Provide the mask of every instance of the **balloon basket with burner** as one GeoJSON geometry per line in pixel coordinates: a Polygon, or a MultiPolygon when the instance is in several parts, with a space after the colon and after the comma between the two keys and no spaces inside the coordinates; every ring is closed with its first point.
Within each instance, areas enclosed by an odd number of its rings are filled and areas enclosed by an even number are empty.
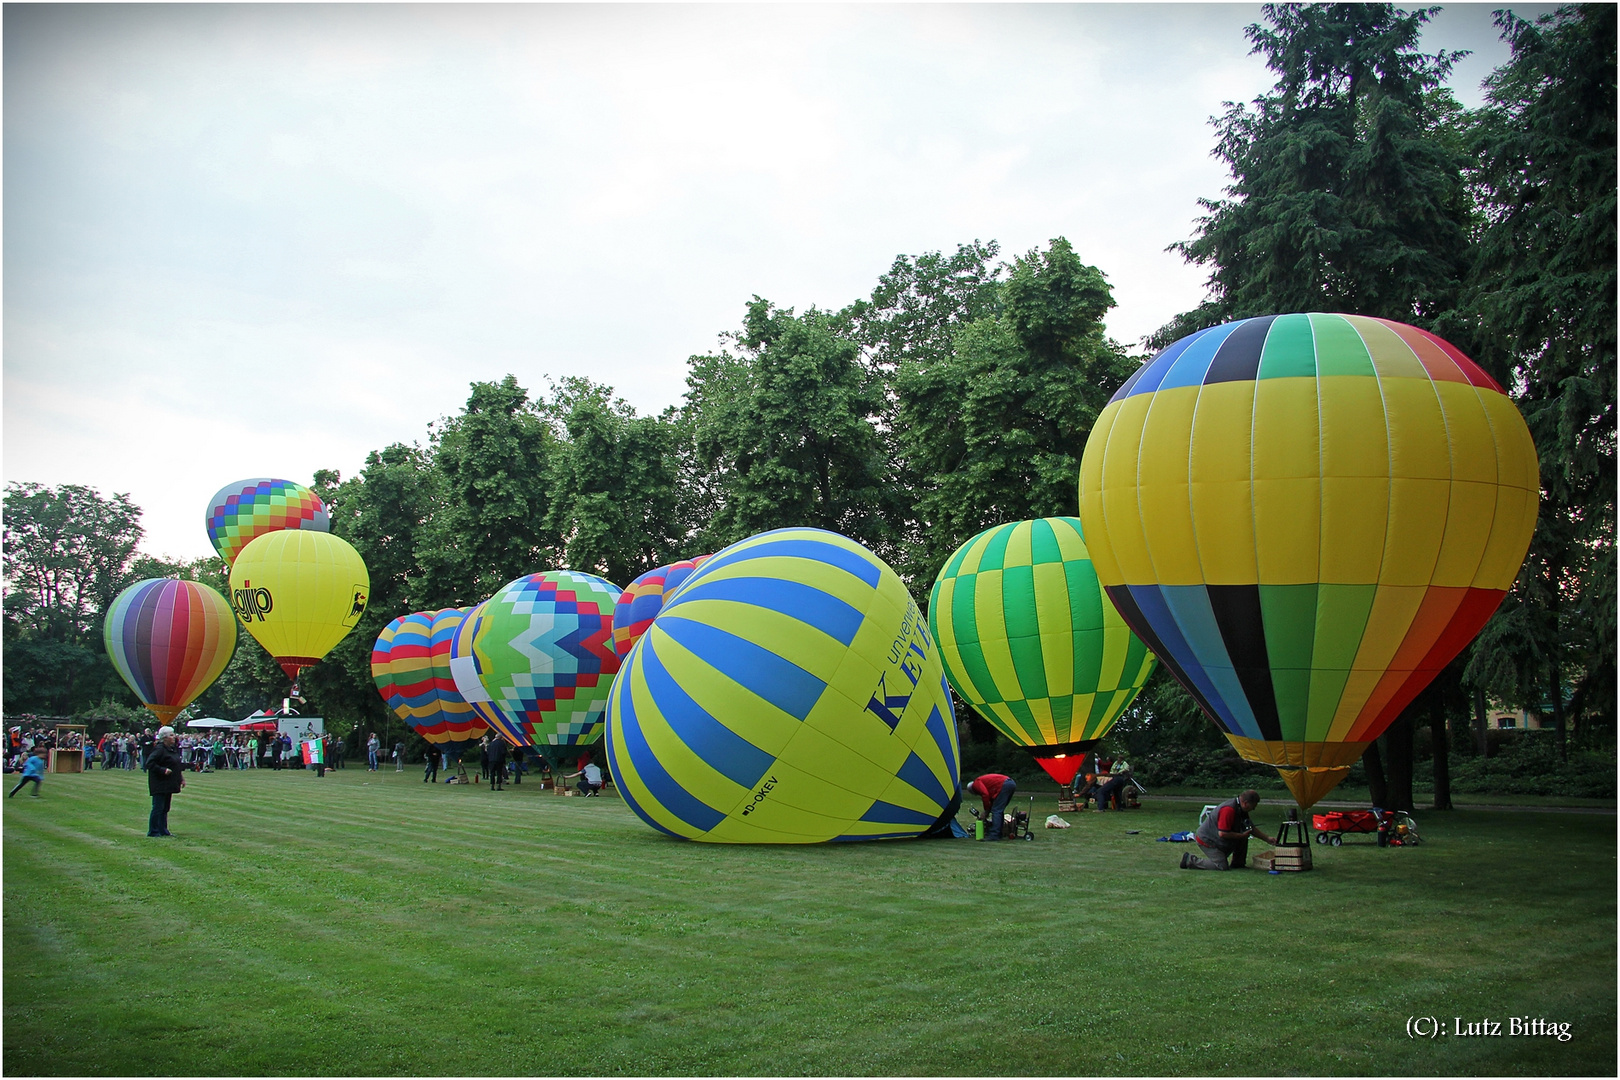
{"type": "Polygon", "coordinates": [[[1279,826],[1275,848],[1270,867],[1279,872],[1299,872],[1313,869],[1310,839],[1305,823],[1299,819],[1297,810],[1290,810],[1288,819],[1279,826]]]}

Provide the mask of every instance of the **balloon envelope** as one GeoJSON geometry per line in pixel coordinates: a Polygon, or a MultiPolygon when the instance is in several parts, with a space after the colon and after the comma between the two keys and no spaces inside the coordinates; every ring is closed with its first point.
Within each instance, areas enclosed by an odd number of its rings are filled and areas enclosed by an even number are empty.
{"type": "Polygon", "coordinates": [[[605,699],[621,660],[612,648],[612,612],[621,590],[598,576],[558,569],[513,580],[470,612],[457,630],[451,646],[450,666],[458,689],[482,719],[516,746],[579,746],[599,740],[605,699]]]}
{"type": "Polygon", "coordinates": [[[242,623],[294,681],[299,670],[318,662],[352,630],[364,613],[369,596],[369,576],[362,558],[348,542],[326,533],[300,530],[281,530],[258,536],[239,552],[231,571],[232,604],[242,623]]]}
{"type": "Polygon", "coordinates": [[[929,620],[951,687],[1012,742],[1030,751],[1040,765],[1061,784],[1072,780],[1087,749],[1103,737],[1144,685],[1156,665],[1153,655],[1126,624],[1100,587],[1078,519],[1062,517],[1012,523],[986,530],[969,540],[948,559],[930,593],[929,620]]]}
{"type": "Polygon", "coordinates": [[[301,529],[319,532],[329,532],[329,515],[321,499],[305,486],[286,480],[270,478],[255,478],[227,484],[210,500],[206,526],[210,541],[229,567],[243,547],[260,535],[283,529],[301,529]]]}
{"type": "Polygon", "coordinates": [[[760,534],[716,553],[690,576],[637,643],[614,685],[608,708],[606,746],[610,770],[629,806],[650,826],[674,836],[716,842],[806,843],[916,836],[932,827],[958,806],[959,752],[948,690],[928,626],[895,572],[864,547],[835,533],[798,527],[760,534]]]}
{"type": "Polygon", "coordinates": [[[1535,526],[1539,492],[1537,455],[1523,420],[1500,386],[1454,347],[1423,330],[1386,320],[1335,314],[1290,314],[1232,322],[1182,338],[1137,371],[1103,410],[1083,452],[1079,511],[1098,575],[1121,613],[1247,759],[1278,765],[1303,805],[1313,803],[1483,626],[1516,576],[1535,526]]]}
{"type": "Polygon", "coordinates": [[[434,744],[461,743],[480,738],[489,730],[457,690],[449,666],[451,643],[468,609],[448,608],[432,612],[416,612],[393,619],[378,637],[372,653],[371,671],[378,690],[389,706],[421,737],[434,744]]]}
{"type": "Polygon", "coordinates": [[[147,579],[130,586],[116,597],[106,615],[103,636],[108,655],[123,679],[161,723],[170,724],[176,715],[215,681],[231,658],[236,642],[236,622],[225,599],[214,589],[198,582],[173,579],[147,579]]]}
{"type": "Polygon", "coordinates": [[[616,653],[622,658],[627,656],[635,643],[650,625],[666,601],[709,555],[703,555],[690,560],[683,560],[648,572],[636,578],[625,590],[615,605],[613,615],[613,645],[616,653]]]}

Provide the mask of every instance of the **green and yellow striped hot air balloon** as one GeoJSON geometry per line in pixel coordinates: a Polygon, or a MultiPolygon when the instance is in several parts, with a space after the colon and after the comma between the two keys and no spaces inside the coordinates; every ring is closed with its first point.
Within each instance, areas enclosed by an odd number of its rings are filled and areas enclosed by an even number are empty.
{"type": "Polygon", "coordinates": [[[1028,750],[1043,769],[1062,785],[1072,781],[1086,750],[1102,738],[1145,683],[1156,665],[1154,656],[1124,622],[1098,583],[1078,519],[1058,516],[1006,524],[979,533],[950,556],[933,587],[929,607],[929,626],[939,646],[948,680],[957,693],[1009,739],[1028,750]]]}

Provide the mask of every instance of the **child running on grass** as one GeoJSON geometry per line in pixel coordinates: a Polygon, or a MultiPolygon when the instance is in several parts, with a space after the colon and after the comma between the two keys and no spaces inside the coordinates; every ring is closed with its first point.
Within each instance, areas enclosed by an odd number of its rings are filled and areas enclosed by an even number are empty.
{"type": "Polygon", "coordinates": [[[39,797],[42,777],[45,771],[45,749],[41,747],[35,749],[25,763],[22,776],[18,783],[8,794],[8,798],[15,795],[28,782],[33,781],[34,789],[31,793],[31,797],[39,797]]]}

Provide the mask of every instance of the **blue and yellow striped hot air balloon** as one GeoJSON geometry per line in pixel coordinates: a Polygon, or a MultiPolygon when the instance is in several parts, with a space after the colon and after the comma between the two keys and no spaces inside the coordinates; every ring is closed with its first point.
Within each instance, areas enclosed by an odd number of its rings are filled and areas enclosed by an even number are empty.
{"type": "Polygon", "coordinates": [[[626,801],[648,825],[677,837],[716,842],[802,843],[918,836],[956,812],[960,767],[954,720],[938,652],[922,616],[895,572],[862,545],[834,533],[806,527],[766,532],[728,547],[705,561],[667,601],[626,661],[609,697],[606,744],[610,769],[626,801]]]}
{"type": "Polygon", "coordinates": [[[1098,743],[1155,670],[1155,658],[1123,620],[1099,584],[1077,518],[1057,517],[1012,523],[985,530],[958,549],[944,565],[930,595],[929,620],[950,683],[963,698],[1010,740],[1029,751],[1041,767],[1062,785],[1072,781],[1088,748],[1098,743]]]}
{"type": "Polygon", "coordinates": [[[1099,577],[1122,614],[1247,759],[1277,766],[1302,807],[1311,805],[1338,783],[1367,747],[1484,625],[1516,577],[1535,527],[1540,486],[1536,453],[1523,418],[1499,385],[1452,345],[1421,329],[1377,318],[1315,313],[1258,317],[1199,331],[1172,344],[1128,380],[1101,413],[1084,451],[1079,480],[1080,514],[1099,577]]]}

